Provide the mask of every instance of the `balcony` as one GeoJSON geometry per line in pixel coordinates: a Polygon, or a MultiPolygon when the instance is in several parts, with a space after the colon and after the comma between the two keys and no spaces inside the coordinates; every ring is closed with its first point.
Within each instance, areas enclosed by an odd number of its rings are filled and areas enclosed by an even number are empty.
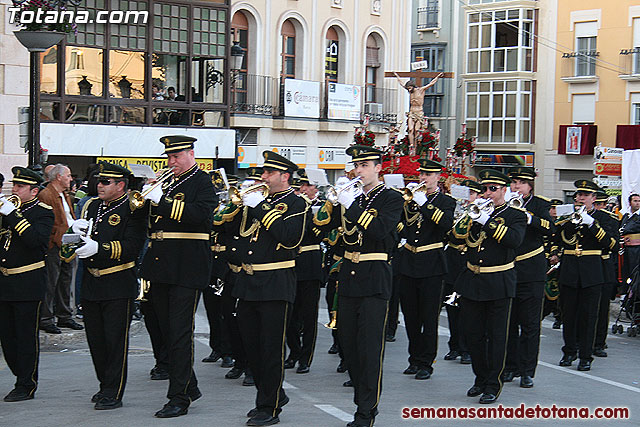
{"type": "Polygon", "coordinates": [[[629,49],[622,49],[620,52],[620,63],[619,67],[621,71],[620,70],[619,76],[622,80],[629,81],[640,81],[640,47],[629,49]]]}
{"type": "Polygon", "coordinates": [[[598,77],[596,74],[596,59],[599,55],[599,52],[593,51],[577,51],[579,52],[562,53],[562,70],[561,78],[564,82],[576,84],[585,83],[594,83],[598,81],[598,77]]]}
{"type": "Polygon", "coordinates": [[[427,30],[437,28],[439,28],[438,16],[439,12],[439,5],[437,0],[432,0],[428,2],[428,7],[419,7],[417,10],[417,30],[427,30]]]}

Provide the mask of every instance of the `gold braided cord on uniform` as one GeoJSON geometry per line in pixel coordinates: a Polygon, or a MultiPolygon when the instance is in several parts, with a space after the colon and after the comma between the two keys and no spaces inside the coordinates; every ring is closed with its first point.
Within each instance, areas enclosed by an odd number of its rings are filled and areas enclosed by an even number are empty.
{"type": "Polygon", "coordinates": [[[417,221],[421,220],[422,216],[420,210],[417,211],[413,216],[409,216],[410,214],[408,209],[410,205],[406,202],[403,208],[405,218],[407,226],[411,226],[417,221]]]}
{"type": "MultiPolygon", "coordinates": [[[[300,245],[303,239],[305,234],[306,225],[306,221],[307,220],[303,219],[303,223],[302,230],[300,237],[300,238],[297,243],[293,246],[289,247],[280,243],[276,246],[276,250],[280,249],[281,248],[288,249],[286,250],[294,249],[300,245]]],[[[285,221],[299,215],[306,215],[311,205],[310,204],[306,204],[304,212],[300,212],[289,216],[283,219],[285,220],[282,221],[285,221]]]]}
{"type": "Polygon", "coordinates": [[[561,233],[561,237],[564,243],[568,245],[574,245],[578,243],[578,239],[576,234],[573,235],[571,239],[566,238],[565,234],[565,230],[562,230],[561,233]]]}
{"type": "Polygon", "coordinates": [[[248,207],[244,205],[242,219],[240,227],[239,234],[242,237],[247,237],[252,236],[252,239],[257,240],[258,235],[261,224],[258,220],[254,219],[252,221],[252,225],[246,230],[246,226],[248,214],[248,207]]]}
{"type": "Polygon", "coordinates": [[[362,232],[358,230],[357,225],[355,225],[349,230],[346,223],[351,223],[347,218],[346,220],[345,214],[346,210],[344,206],[341,206],[341,227],[337,230],[343,235],[343,239],[345,244],[352,245],[360,245],[362,241],[362,232]],[[356,242],[348,242],[346,236],[350,236],[357,232],[358,234],[356,242]]]}

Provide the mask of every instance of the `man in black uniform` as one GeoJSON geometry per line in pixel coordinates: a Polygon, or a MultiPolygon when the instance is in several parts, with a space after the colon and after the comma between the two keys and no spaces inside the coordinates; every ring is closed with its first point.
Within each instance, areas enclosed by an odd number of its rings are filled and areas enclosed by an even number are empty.
{"type": "Polygon", "coordinates": [[[39,324],[40,310],[46,287],[45,257],[54,220],[52,208],[37,200],[39,184],[43,183],[43,178],[36,172],[26,168],[16,166],[11,169],[14,175],[12,193],[20,198],[21,205],[18,209],[4,197],[0,197],[0,212],[2,224],[0,244],[0,331],[0,341],[5,359],[11,371],[16,377],[15,388],[3,398],[5,402],[12,402],[33,399],[38,383],[39,341],[39,324]]]}
{"type": "MultiPolygon", "coordinates": [[[[553,236],[545,237],[545,252],[548,262],[547,276],[545,286],[545,297],[543,305],[543,309],[542,318],[545,318],[548,314],[553,313],[554,317],[553,329],[560,329],[562,324],[562,319],[560,307],[560,291],[557,277],[561,252],[556,241],[556,235],[554,231],[553,236]]],[[[558,219],[555,207],[563,204],[562,200],[558,199],[552,199],[550,203],[550,208],[549,212],[554,224],[554,229],[558,219]]]]}
{"type": "Polygon", "coordinates": [[[495,170],[485,169],[479,173],[484,196],[492,202],[494,207],[492,211],[481,209],[479,214],[472,219],[468,215],[456,223],[451,235],[451,242],[458,245],[464,243],[467,247],[467,267],[458,278],[455,285],[461,294],[461,303],[465,338],[471,354],[473,371],[476,377],[474,385],[467,391],[467,396],[472,397],[481,395],[479,402],[485,404],[496,402],[502,388],[501,375],[504,367],[509,326],[509,316],[512,300],[516,295],[516,286],[515,251],[522,243],[525,233],[527,218],[524,212],[510,207],[505,201],[506,188],[511,181],[507,176],[495,170]]]}
{"type": "Polygon", "coordinates": [[[141,277],[151,282],[148,298],[152,302],[158,317],[163,336],[168,347],[170,360],[168,403],[154,415],[160,418],[176,417],[186,414],[190,403],[201,396],[193,368],[194,346],[194,319],[201,291],[209,285],[212,260],[210,242],[213,212],[217,204],[217,197],[209,175],[198,168],[194,154],[194,137],[176,135],[159,138],[168,157],[167,163],[174,175],[164,189],[158,185],[144,197],[150,201],[149,228],[150,244],[143,261],[141,277]]]}
{"type": "Polygon", "coordinates": [[[362,193],[348,189],[338,190],[338,207],[327,201],[315,217],[314,224],[328,230],[340,228],[345,249],[343,262],[338,276],[339,286],[338,315],[337,319],[339,339],[351,381],[354,387],[354,401],[357,406],[354,420],[347,425],[352,427],[373,425],[378,409],[382,383],[382,368],[388,307],[388,302],[391,295],[392,275],[389,259],[396,242],[395,233],[401,218],[403,202],[402,196],[396,191],[386,188],[379,180],[382,151],[367,146],[353,145],[346,150],[347,155],[351,156],[355,172],[362,182],[362,193]]]}
{"type": "MultiPolygon", "coordinates": [[[[444,356],[444,360],[455,360],[460,357],[460,364],[471,364],[471,357],[464,338],[464,333],[461,312],[461,308],[459,302],[459,291],[454,285],[458,277],[466,268],[466,246],[463,244],[456,244],[449,242],[445,249],[445,256],[447,261],[448,273],[445,275],[443,295],[447,298],[456,293],[456,298],[450,303],[445,305],[447,313],[448,323],[450,334],[450,338],[448,342],[449,352],[444,356]]],[[[466,208],[468,204],[473,203],[482,192],[482,187],[478,182],[468,179],[461,182],[460,185],[469,188],[469,198],[461,208],[466,208]]]]}
{"type": "Polygon", "coordinates": [[[598,186],[587,180],[579,180],[574,183],[577,189],[575,200],[577,211],[572,218],[558,222],[556,239],[563,252],[559,275],[563,321],[563,355],[559,366],[570,366],[576,358],[581,358],[577,370],[584,371],[590,370],[601,289],[605,281],[601,256],[603,250],[614,251],[617,247],[618,241],[600,225],[606,222],[608,215],[593,208],[598,186]]]}
{"type": "Polygon", "coordinates": [[[284,377],[285,338],[290,308],[295,299],[296,288],[295,259],[298,247],[303,239],[307,209],[305,201],[296,195],[290,186],[297,166],[286,158],[272,151],[263,151],[264,160],[262,180],[269,187],[269,195],[265,198],[262,191],[244,192],[240,226],[239,257],[242,261],[234,290],[234,294],[238,299],[238,321],[245,349],[251,349],[247,354],[257,390],[256,407],[247,414],[250,418],[246,424],[256,426],[270,425],[280,422],[278,417],[282,407],[289,399],[282,388],[284,377]]]}
{"type": "Polygon", "coordinates": [[[322,239],[322,233],[312,222],[314,206],[318,210],[322,204],[318,197],[318,190],[315,185],[311,184],[304,169],[298,169],[297,173],[299,178],[301,195],[308,205],[308,214],[304,237],[299,247],[296,262],[297,287],[295,300],[291,314],[290,324],[287,331],[287,344],[290,350],[290,354],[285,362],[285,369],[294,367],[296,362],[298,362],[296,373],[304,374],[309,372],[314,353],[317,331],[318,310],[322,272],[322,254],[320,246],[322,239]]]}
{"type": "Polygon", "coordinates": [[[399,254],[400,286],[400,299],[408,338],[409,366],[403,374],[414,375],[415,379],[424,380],[430,378],[433,371],[432,365],[437,354],[438,320],[441,306],[444,275],[448,272],[444,251],[444,242],[447,232],[451,229],[456,202],[453,198],[439,191],[438,183],[442,169],[439,163],[425,159],[420,159],[420,180],[422,188],[414,192],[412,201],[405,203],[402,221],[404,225],[401,236],[407,239],[399,254]]]}
{"type": "Polygon", "coordinates": [[[513,302],[511,311],[506,366],[502,378],[502,382],[511,382],[515,376],[520,376],[520,386],[524,388],[532,388],[539,351],[541,317],[547,266],[547,261],[544,249],[544,236],[551,237],[555,228],[549,213],[550,201],[533,193],[536,173],[531,167],[517,167],[510,170],[509,175],[512,180],[512,187],[522,198],[522,205],[527,217],[527,225],[524,241],[516,250],[516,265],[517,277],[516,296],[513,302]]]}
{"type": "Polygon", "coordinates": [[[640,265],[640,195],[634,193],[630,195],[628,199],[630,207],[630,212],[625,213],[621,222],[621,232],[624,244],[624,254],[622,270],[622,279],[625,284],[631,273],[636,266],[640,265]]]}
{"type": "Polygon", "coordinates": [[[97,378],[100,384],[99,390],[91,399],[97,410],[121,408],[127,375],[127,360],[129,333],[133,301],[137,294],[136,260],[145,240],[145,217],[142,211],[131,211],[127,194],[127,189],[131,175],[129,169],[102,161],[99,165],[98,197],[91,199],[85,203],[81,217],[73,225],[73,232],[86,233],[85,244],[76,250],[77,256],[84,260],[82,303],[87,338],[97,378]]]}

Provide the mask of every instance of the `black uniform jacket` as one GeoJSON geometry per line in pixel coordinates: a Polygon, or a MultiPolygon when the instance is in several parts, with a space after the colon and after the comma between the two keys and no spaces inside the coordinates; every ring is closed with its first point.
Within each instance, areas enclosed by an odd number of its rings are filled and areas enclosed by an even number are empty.
{"type": "Polygon", "coordinates": [[[82,298],[91,301],[100,301],[125,298],[134,298],[137,294],[137,280],[135,264],[145,241],[145,224],[146,216],[143,210],[137,210],[132,213],[129,206],[127,194],[125,194],[112,202],[104,202],[97,198],[93,198],[86,202],[83,208],[82,217],[88,220],[93,219],[91,238],[98,243],[98,252],[94,255],[83,260],[82,298]],[[115,272],[107,274],[101,274],[100,270],[127,266],[131,267],[115,272]]]}
{"type": "Polygon", "coordinates": [[[305,217],[307,209],[305,201],[294,193],[292,188],[275,193],[259,204],[255,208],[243,207],[242,212],[236,215],[234,221],[241,220],[236,255],[230,256],[230,263],[237,263],[242,267],[233,290],[234,297],[249,301],[262,301],[281,300],[293,303],[295,298],[296,285],[295,260],[301,240],[306,229],[305,217]],[[294,263],[289,267],[272,266],[262,271],[258,270],[267,263],[294,263]]]}
{"type": "Polygon", "coordinates": [[[397,244],[396,231],[400,219],[404,200],[397,191],[385,188],[383,184],[379,184],[367,193],[359,196],[347,210],[342,206],[334,206],[328,201],[313,219],[316,226],[328,231],[337,228],[341,231],[345,252],[338,278],[340,295],[353,297],[378,296],[387,300],[391,297],[392,276],[390,260],[391,253],[397,244]],[[387,255],[387,260],[364,261],[358,258],[368,254],[387,255]]]}
{"type": "Polygon", "coordinates": [[[572,287],[587,287],[599,285],[605,282],[601,256],[603,251],[613,251],[617,248],[618,242],[615,236],[607,232],[600,224],[606,223],[609,217],[607,213],[592,209],[589,213],[595,220],[591,226],[573,224],[569,219],[558,221],[556,233],[556,242],[563,251],[560,267],[559,280],[560,285],[572,287]]]}
{"type": "Polygon", "coordinates": [[[399,254],[399,272],[403,275],[415,278],[421,278],[447,274],[447,263],[444,251],[444,243],[446,239],[446,233],[451,229],[456,202],[453,198],[438,191],[427,196],[427,201],[422,207],[413,202],[405,203],[402,216],[403,228],[401,235],[406,241],[399,254]]]}
{"type": "Polygon", "coordinates": [[[550,206],[550,202],[543,198],[534,195],[530,195],[524,199],[523,205],[522,209],[528,211],[531,216],[531,223],[527,225],[524,239],[522,243],[516,250],[516,261],[517,283],[538,282],[546,281],[547,261],[544,249],[544,240],[545,236],[552,236],[555,229],[553,221],[549,213],[550,206]]]}
{"type": "Polygon", "coordinates": [[[467,266],[457,279],[454,287],[463,297],[477,301],[488,301],[515,297],[517,273],[514,266],[515,256],[515,251],[522,243],[524,237],[527,220],[525,212],[509,207],[506,203],[495,208],[490,218],[484,225],[473,221],[469,227],[464,226],[471,219],[465,216],[454,227],[450,236],[454,245],[466,244],[467,266]],[[481,271],[488,268],[490,271],[481,271]]]}
{"type": "Polygon", "coordinates": [[[312,208],[315,206],[319,208],[323,205],[323,201],[316,198],[309,206],[305,219],[306,223],[305,234],[299,248],[299,253],[296,259],[296,271],[297,281],[306,281],[315,280],[319,281],[323,278],[322,265],[322,252],[320,244],[325,234],[313,223],[313,213],[312,208]]]}
{"type": "Polygon", "coordinates": [[[175,181],[169,184],[157,207],[151,204],[148,228],[150,241],[148,250],[145,255],[141,271],[141,277],[152,282],[167,283],[195,289],[205,289],[210,283],[212,260],[210,242],[213,212],[217,205],[217,197],[209,175],[199,169],[195,165],[177,177],[175,181]],[[204,238],[163,238],[162,233],[196,233],[204,238]]]}
{"type": "MultiPolygon", "coordinates": [[[[617,283],[617,269],[618,253],[615,249],[619,246],[617,246],[612,249],[604,250],[602,255],[603,263],[603,271],[605,283],[617,283]]],[[[620,222],[616,214],[606,210],[599,210],[607,215],[603,217],[601,224],[602,228],[606,231],[608,235],[614,237],[619,245],[620,233],[620,222]]]]}
{"type": "Polygon", "coordinates": [[[12,269],[27,266],[44,261],[47,250],[50,235],[54,222],[54,215],[51,207],[34,199],[27,202],[7,216],[2,216],[2,230],[3,234],[0,240],[0,268],[4,273],[0,274],[0,301],[37,301],[43,299],[46,287],[46,270],[43,264],[40,268],[21,273],[5,275],[7,269],[12,269]]]}

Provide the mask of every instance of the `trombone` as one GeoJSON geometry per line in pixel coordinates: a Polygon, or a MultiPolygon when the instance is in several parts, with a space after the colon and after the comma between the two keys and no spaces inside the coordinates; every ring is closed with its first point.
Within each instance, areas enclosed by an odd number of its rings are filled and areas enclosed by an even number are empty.
{"type": "Polygon", "coordinates": [[[145,196],[146,196],[159,186],[164,184],[170,179],[174,176],[172,167],[167,169],[163,169],[161,174],[155,183],[145,190],[141,192],[137,190],[132,190],[129,194],[129,206],[132,211],[140,208],[144,207],[145,203],[145,196]]]}
{"type": "Polygon", "coordinates": [[[228,198],[234,205],[239,206],[243,206],[243,196],[250,193],[258,191],[261,192],[264,198],[267,198],[269,194],[269,186],[265,183],[260,182],[252,180],[245,180],[242,184],[239,190],[235,187],[230,187],[228,191],[228,198]]]}
{"type": "Polygon", "coordinates": [[[364,187],[363,182],[361,177],[356,177],[348,182],[342,186],[338,187],[333,186],[329,186],[326,196],[327,200],[335,206],[339,205],[338,204],[338,198],[340,194],[344,191],[349,190],[355,187],[356,197],[363,193],[364,187]]]}

